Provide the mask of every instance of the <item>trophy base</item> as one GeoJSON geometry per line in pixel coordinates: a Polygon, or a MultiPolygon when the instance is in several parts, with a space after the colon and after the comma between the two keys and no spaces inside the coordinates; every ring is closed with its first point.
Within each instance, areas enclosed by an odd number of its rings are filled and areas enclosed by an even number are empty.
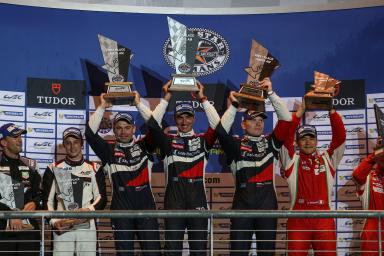
{"type": "Polygon", "coordinates": [[[110,102],[114,105],[133,105],[135,97],[135,93],[131,92],[109,92],[111,93],[106,93],[103,98],[108,102],[110,102]]]}
{"type": "Polygon", "coordinates": [[[64,219],[60,229],[56,229],[55,232],[56,234],[60,235],[72,230],[77,229],[89,229],[90,225],[89,220],[87,219],[66,219],[65,221],[64,219]]]}
{"type": "Polygon", "coordinates": [[[172,74],[172,78],[173,77],[171,85],[168,90],[171,91],[191,91],[189,92],[199,91],[199,88],[198,88],[195,76],[191,74],[172,74]]]}
{"type": "Polygon", "coordinates": [[[237,101],[238,99],[240,109],[241,108],[246,108],[246,109],[255,111],[260,112],[265,112],[265,102],[263,97],[256,96],[240,93],[236,92],[232,94],[236,97],[237,101]]]}
{"type": "Polygon", "coordinates": [[[305,102],[305,106],[306,110],[328,110],[332,109],[333,105],[333,99],[332,95],[328,94],[317,93],[309,92],[304,96],[305,102]]]}

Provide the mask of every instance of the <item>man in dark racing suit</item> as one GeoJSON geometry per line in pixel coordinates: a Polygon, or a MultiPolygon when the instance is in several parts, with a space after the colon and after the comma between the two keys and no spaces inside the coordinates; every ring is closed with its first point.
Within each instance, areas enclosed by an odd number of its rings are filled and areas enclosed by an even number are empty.
{"type": "MultiPolygon", "coordinates": [[[[116,143],[110,144],[100,137],[97,133],[106,108],[112,107],[111,103],[105,101],[102,93],[101,98],[101,103],[92,115],[86,128],[85,136],[88,142],[98,157],[100,158],[105,169],[108,173],[112,186],[112,195],[111,210],[152,210],[156,209],[154,198],[151,189],[150,180],[153,161],[150,153],[154,150],[151,143],[150,134],[138,141],[134,141],[135,126],[133,118],[129,113],[120,112],[115,115],[113,123],[113,129],[116,139],[116,143]]],[[[157,219],[153,218],[127,219],[117,218],[111,220],[114,233],[116,249],[119,255],[134,255],[134,235],[136,233],[140,241],[141,250],[143,255],[161,255],[161,250],[157,219]]],[[[139,98],[137,98],[134,103],[138,104],[139,98]]]]}
{"type": "MultiPolygon", "coordinates": [[[[216,139],[215,133],[212,127],[208,128],[207,132],[202,134],[196,134],[193,130],[193,125],[195,121],[195,116],[193,107],[190,102],[177,102],[175,108],[174,117],[177,128],[177,134],[174,135],[166,134],[162,131],[160,124],[162,118],[158,119],[159,115],[155,115],[155,112],[161,109],[165,112],[172,94],[168,90],[169,83],[163,87],[165,95],[157,107],[152,116],[150,110],[142,105],[138,108],[144,119],[149,121],[147,123],[150,130],[153,134],[154,141],[159,146],[167,179],[164,206],[165,210],[202,210],[207,209],[207,203],[205,191],[204,178],[205,168],[210,149],[211,149],[216,139]]],[[[207,219],[199,218],[167,218],[165,221],[165,255],[181,255],[183,251],[183,240],[186,228],[188,231],[189,247],[190,255],[206,255],[207,245],[207,227],[208,223],[207,219]]],[[[199,82],[200,90],[197,95],[207,115],[209,122],[212,118],[212,115],[218,118],[216,111],[203,94],[203,87],[199,82]]]]}
{"type": "MultiPolygon", "coordinates": [[[[282,145],[284,129],[289,127],[289,123],[291,116],[287,108],[280,98],[272,90],[272,84],[269,78],[265,78],[259,86],[268,87],[268,97],[272,104],[279,120],[273,132],[268,136],[263,136],[264,128],[264,120],[268,116],[263,112],[256,112],[248,110],[244,112],[242,124],[245,134],[243,138],[237,139],[231,136],[229,132],[233,123],[239,104],[231,92],[229,98],[231,104],[221,119],[221,121],[216,130],[220,143],[226,155],[228,164],[229,164],[235,178],[235,193],[233,201],[233,209],[238,210],[247,210],[251,209],[264,210],[268,210],[277,209],[277,201],[274,183],[274,174],[273,167],[274,159],[277,159],[279,150],[282,145]]],[[[277,219],[273,218],[257,218],[253,219],[241,218],[231,218],[231,255],[248,255],[251,245],[253,233],[256,235],[257,255],[274,255],[277,223],[277,219]]]]}
{"type": "MultiPolygon", "coordinates": [[[[21,135],[26,133],[27,131],[18,127],[11,122],[0,127],[0,144],[3,151],[0,155],[0,211],[34,211],[40,206],[42,198],[40,187],[41,178],[37,166],[37,161],[20,156],[22,149],[22,140],[21,135]]],[[[34,219],[6,219],[0,221],[0,255],[40,255],[40,235],[38,222],[34,219]]]]}

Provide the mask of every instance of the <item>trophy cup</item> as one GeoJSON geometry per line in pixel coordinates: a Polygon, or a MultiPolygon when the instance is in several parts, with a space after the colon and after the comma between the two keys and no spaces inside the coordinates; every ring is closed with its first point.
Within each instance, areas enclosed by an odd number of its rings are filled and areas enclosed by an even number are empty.
{"type": "Polygon", "coordinates": [[[131,88],[132,82],[127,82],[129,65],[132,57],[131,50],[118,44],[116,41],[112,40],[101,35],[98,35],[99,41],[105,64],[103,67],[108,73],[109,83],[106,83],[107,92],[104,96],[105,100],[115,105],[126,105],[124,104],[132,105],[136,94],[132,92],[131,88]]]}
{"type": "MultiPolygon", "coordinates": [[[[82,200],[84,184],[83,177],[76,176],[69,172],[56,167],[54,167],[53,172],[55,176],[58,188],[58,197],[62,199],[65,209],[70,211],[77,210],[82,206],[82,200]]],[[[64,219],[60,230],[56,230],[56,233],[62,234],[72,229],[83,228],[89,228],[89,223],[87,219],[64,219]]]]}
{"type": "Polygon", "coordinates": [[[332,103],[335,90],[337,85],[338,85],[342,82],[335,79],[326,74],[315,71],[314,74],[314,85],[312,85],[312,89],[308,92],[304,96],[306,108],[308,110],[330,110],[334,104],[332,103]]]}
{"type": "Polygon", "coordinates": [[[245,68],[246,73],[248,74],[247,78],[247,82],[240,85],[240,91],[233,94],[237,99],[241,108],[245,108],[251,110],[260,111],[265,112],[265,106],[264,102],[267,97],[267,92],[266,88],[262,88],[259,84],[263,79],[272,75],[273,71],[279,67],[279,61],[269,53],[268,49],[267,49],[253,39],[251,48],[250,55],[249,67],[245,68]]]}
{"type": "Polygon", "coordinates": [[[376,146],[374,149],[374,158],[376,162],[382,166],[384,166],[384,145],[383,141],[384,137],[384,114],[378,106],[377,104],[374,104],[374,108],[376,121],[378,137],[376,146]]]}
{"type": "Polygon", "coordinates": [[[169,91],[199,91],[193,71],[199,39],[196,31],[191,31],[184,25],[169,17],[167,17],[173,56],[176,72],[176,74],[172,74],[172,82],[169,91]]]}
{"type": "MultiPolygon", "coordinates": [[[[13,210],[22,210],[24,207],[24,185],[20,182],[12,179],[10,173],[4,172],[0,172],[0,196],[1,194],[0,202],[6,205],[13,210]]],[[[22,230],[32,230],[35,228],[30,224],[28,219],[22,219],[22,230]]],[[[7,226],[7,231],[9,228],[7,226]]]]}

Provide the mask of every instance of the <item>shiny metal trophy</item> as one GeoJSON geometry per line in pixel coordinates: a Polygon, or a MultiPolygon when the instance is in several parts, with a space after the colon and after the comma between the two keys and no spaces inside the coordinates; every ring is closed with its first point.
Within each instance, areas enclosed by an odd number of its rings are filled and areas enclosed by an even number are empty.
{"type": "MultiPolygon", "coordinates": [[[[57,190],[58,198],[62,198],[65,210],[74,211],[72,210],[77,210],[82,207],[82,203],[83,189],[84,185],[83,178],[72,174],[71,172],[53,166],[53,171],[56,181],[58,188],[57,190]]],[[[65,232],[71,229],[82,228],[89,228],[89,223],[87,219],[66,219],[62,226],[64,226],[62,230],[56,232],[60,234],[65,232]]]]}
{"type": "Polygon", "coordinates": [[[315,70],[314,75],[314,85],[312,85],[312,89],[308,92],[304,96],[306,108],[308,110],[330,110],[333,105],[333,98],[336,87],[338,85],[342,82],[335,79],[326,74],[321,73],[315,70]]]}
{"type": "Polygon", "coordinates": [[[384,166],[384,141],[383,143],[384,135],[384,114],[378,106],[377,104],[374,104],[375,117],[376,119],[377,131],[378,137],[376,146],[374,149],[374,158],[376,162],[382,166],[384,166]]]}
{"type": "Polygon", "coordinates": [[[264,102],[267,97],[267,88],[262,88],[259,84],[263,79],[272,75],[273,71],[279,67],[279,61],[269,53],[268,49],[267,49],[260,44],[253,39],[251,48],[250,55],[249,67],[244,68],[248,75],[246,83],[241,84],[239,92],[233,94],[239,102],[241,108],[245,108],[250,110],[261,111],[265,112],[265,104],[264,102]]]}
{"type": "Polygon", "coordinates": [[[172,45],[172,58],[173,56],[176,72],[176,74],[172,74],[172,83],[169,89],[171,91],[199,91],[196,81],[195,75],[193,73],[194,66],[199,40],[199,38],[196,31],[188,30],[186,26],[167,16],[171,43],[172,45]]]}
{"type": "MultiPolygon", "coordinates": [[[[13,210],[22,210],[24,207],[24,187],[23,183],[17,181],[12,179],[9,172],[0,172],[0,202],[6,205],[13,210]]],[[[35,228],[30,224],[28,219],[24,219],[22,222],[22,230],[31,230],[35,228]]]]}
{"type": "Polygon", "coordinates": [[[106,83],[107,91],[104,97],[105,100],[115,105],[132,105],[136,94],[133,93],[131,88],[132,82],[127,81],[129,64],[132,57],[131,50],[118,44],[116,41],[112,40],[101,35],[98,35],[99,41],[105,64],[103,67],[108,73],[110,83],[106,83]]]}

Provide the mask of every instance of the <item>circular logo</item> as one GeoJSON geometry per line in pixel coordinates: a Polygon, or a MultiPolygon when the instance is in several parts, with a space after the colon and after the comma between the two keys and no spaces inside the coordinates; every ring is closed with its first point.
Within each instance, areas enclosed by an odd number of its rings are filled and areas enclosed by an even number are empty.
{"type": "Polygon", "coordinates": [[[122,75],[118,74],[112,77],[112,82],[123,82],[124,81],[124,77],[122,75]]]}
{"type": "Polygon", "coordinates": [[[69,203],[67,207],[69,208],[66,210],[74,210],[78,209],[79,206],[78,205],[76,202],[73,202],[69,203]]]}
{"type": "MultiPolygon", "coordinates": [[[[192,31],[196,31],[199,37],[199,41],[194,65],[193,69],[193,73],[197,76],[202,76],[214,73],[223,67],[228,60],[230,52],[228,44],[222,36],[215,32],[207,29],[199,28],[188,28],[192,31]]],[[[163,55],[167,63],[173,68],[175,68],[174,62],[173,51],[170,38],[168,38],[165,42],[163,46],[163,55]]]]}
{"type": "Polygon", "coordinates": [[[191,70],[191,66],[186,63],[183,63],[179,65],[178,70],[182,73],[187,73],[191,70]]]}

